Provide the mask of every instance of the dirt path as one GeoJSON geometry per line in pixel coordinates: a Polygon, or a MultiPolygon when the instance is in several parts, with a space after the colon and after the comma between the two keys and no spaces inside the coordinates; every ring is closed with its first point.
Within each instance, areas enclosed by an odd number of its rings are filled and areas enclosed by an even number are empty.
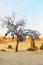
{"type": "Polygon", "coordinates": [[[15,51],[11,52],[13,51],[9,52],[1,52],[0,50],[0,65],[43,65],[43,52],[13,52],[15,51]]]}

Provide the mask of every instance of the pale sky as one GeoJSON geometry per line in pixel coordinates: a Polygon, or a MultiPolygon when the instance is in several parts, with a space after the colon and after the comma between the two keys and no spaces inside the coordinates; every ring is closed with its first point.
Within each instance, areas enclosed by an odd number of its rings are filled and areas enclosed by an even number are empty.
{"type": "MultiPolygon", "coordinates": [[[[40,31],[42,35],[43,33],[43,0],[0,0],[0,17],[9,16],[11,13],[11,11],[15,11],[16,12],[16,16],[19,18],[20,17],[21,18],[25,16],[26,20],[27,20],[26,23],[27,23],[26,26],[27,28],[39,31],[39,33],[40,31]]],[[[1,28],[0,26],[0,34],[5,34],[3,33],[7,30],[1,29],[1,28]]],[[[1,23],[0,22],[0,24],[1,24],[1,23]]]]}

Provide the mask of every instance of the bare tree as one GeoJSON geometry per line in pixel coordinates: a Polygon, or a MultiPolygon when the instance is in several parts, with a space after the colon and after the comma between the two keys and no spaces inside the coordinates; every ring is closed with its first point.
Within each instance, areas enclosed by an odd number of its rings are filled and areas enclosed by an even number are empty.
{"type": "Polygon", "coordinates": [[[34,39],[39,39],[40,33],[36,31],[28,29],[24,29],[25,25],[25,21],[22,19],[18,21],[17,21],[16,25],[14,22],[15,22],[14,18],[12,21],[12,17],[6,17],[3,21],[2,19],[3,23],[3,27],[4,26],[8,29],[6,34],[4,35],[7,36],[10,32],[13,39],[15,34],[17,36],[17,40],[16,51],[18,51],[18,46],[19,42],[21,42],[25,40],[26,39],[26,35],[27,36],[31,37],[33,44],[32,42],[31,46],[34,47],[34,39]]]}
{"type": "Polygon", "coordinates": [[[21,34],[22,29],[23,31],[24,25],[25,24],[23,19],[19,20],[15,25],[14,22],[11,17],[4,17],[6,18],[1,21],[3,21],[3,25],[2,26],[6,27],[8,29],[5,35],[6,37],[10,32],[13,39],[15,34],[17,36],[17,40],[16,51],[18,51],[18,46],[19,42],[25,40],[26,36],[23,36],[23,34],[21,34]]]}
{"type": "Polygon", "coordinates": [[[26,33],[25,34],[27,36],[31,37],[31,48],[34,48],[35,47],[35,43],[34,40],[40,40],[39,37],[41,34],[37,31],[36,30],[30,30],[29,29],[25,31],[26,33]],[[27,32],[26,31],[27,31],[27,32]]]}

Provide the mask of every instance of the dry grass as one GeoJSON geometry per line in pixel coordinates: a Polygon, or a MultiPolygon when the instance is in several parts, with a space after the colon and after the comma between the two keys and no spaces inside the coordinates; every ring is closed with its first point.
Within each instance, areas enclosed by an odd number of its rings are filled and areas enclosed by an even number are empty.
{"type": "MultiPolygon", "coordinates": [[[[17,38],[12,39],[11,37],[5,38],[7,37],[0,36],[0,45],[2,43],[6,43],[17,42],[17,40],[16,42],[17,38]]],[[[43,38],[40,39],[42,40],[35,40],[36,45],[38,42],[39,44],[43,42],[43,38]]],[[[25,42],[27,43],[31,43],[31,39],[30,38],[26,38],[25,42]]]]}
{"type": "MultiPolygon", "coordinates": [[[[3,47],[3,49],[8,49],[8,45],[11,45],[14,50],[15,50],[16,45],[17,41],[17,38],[12,39],[11,37],[6,38],[6,37],[1,36],[0,39],[0,51],[3,47]]],[[[30,48],[31,44],[31,39],[26,38],[25,43],[24,41],[19,43],[18,50],[28,50],[26,49],[30,48]]],[[[43,41],[42,38],[40,41],[38,40],[39,41],[35,40],[35,47],[36,45],[39,49],[43,41]]]]}

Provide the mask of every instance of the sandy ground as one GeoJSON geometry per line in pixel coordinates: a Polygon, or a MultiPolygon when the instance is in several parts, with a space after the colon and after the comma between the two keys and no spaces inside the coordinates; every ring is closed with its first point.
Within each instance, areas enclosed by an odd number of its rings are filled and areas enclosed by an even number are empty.
{"type": "MultiPolygon", "coordinates": [[[[3,43],[5,44],[0,44],[0,50],[3,49],[7,50],[8,52],[10,50],[11,52],[11,49],[8,49],[8,47],[10,44],[15,51],[16,45],[16,43],[3,43]]],[[[30,45],[31,44],[27,43],[22,42],[24,43],[19,43],[18,48],[18,50],[28,50],[26,49],[30,47],[30,45]]]]}
{"type": "Polygon", "coordinates": [[[43,52],[41,51],[25,51],[23,52],[24,51],[20,52],[22,51],[16,52],[13,51],[5,52],[0,51],[0,65],[43,65],[43,52]]]}
{"type": "MultiPolygon", "coordinates": [[[[37,50],[39,51],[26,51],[26,49],[30,47],[30,44],[26,43],[22,42],[24,43],[20,43],[18,47],[19,52],[15,52],[16,43],[9,43],[5,44],[7,43],[1,44],[0,45],[0,50],[3,49],[7,50],[5,51],[7,52],[1,51],[0,52],[0,65],[43,65],[43,51],[37,50]],[[15,49],[11,50],[13,49],[8,49],[8,45],[10,45],[15,49]]],[[[38,46],[40,47],[40,44],[35,45],[38,46]]]]}
{"type": "MultiPolygon", "coordinates": [[[[15,51],[16,45],[16,43],[3,43],[5,44],[0,44],[0,50],[3,49],[7,50],[7,51],[11,50],[10,51],[12,50],[8,49],[8,47],[10,44],[15,51]]],[[[31,44],[30,43],[26,43],[22,42],[23,43],[19,43],[18,48],[18,50],[26,50],[31,47],[31,44]]],[[[41,44],[34,44],[39,48],[40,48],[41,44]]]]}

